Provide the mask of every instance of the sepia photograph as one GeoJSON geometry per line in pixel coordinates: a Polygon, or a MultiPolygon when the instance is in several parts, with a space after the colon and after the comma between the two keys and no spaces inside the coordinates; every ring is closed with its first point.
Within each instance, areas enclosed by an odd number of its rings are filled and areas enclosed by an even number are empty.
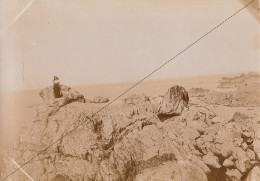
{"type": "Polygon", "coordinates": [[[260,4],[259,0],[75,0],[0,0],[0,181],[260,181],[260,4]]]}

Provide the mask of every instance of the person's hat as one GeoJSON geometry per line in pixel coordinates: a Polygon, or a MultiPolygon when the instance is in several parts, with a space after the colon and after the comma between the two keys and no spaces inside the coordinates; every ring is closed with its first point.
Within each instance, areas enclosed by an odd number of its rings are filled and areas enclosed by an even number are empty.
{"type": "Polygon", "coordinates": [[[56,76],[54,76],[54,80],[58,80],[60,79],[56,76]]]}

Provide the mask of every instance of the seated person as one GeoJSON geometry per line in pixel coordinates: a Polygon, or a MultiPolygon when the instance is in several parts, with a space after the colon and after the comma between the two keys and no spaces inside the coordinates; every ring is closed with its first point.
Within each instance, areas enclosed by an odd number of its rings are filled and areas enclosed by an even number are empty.
{"type": "Polygon", "coordinates": [[[63,95],[61,95],[60,82],[58,77],[56,76],[54,76],[53,85],[54,94],[55,98],[59,98],[63,95]]]}

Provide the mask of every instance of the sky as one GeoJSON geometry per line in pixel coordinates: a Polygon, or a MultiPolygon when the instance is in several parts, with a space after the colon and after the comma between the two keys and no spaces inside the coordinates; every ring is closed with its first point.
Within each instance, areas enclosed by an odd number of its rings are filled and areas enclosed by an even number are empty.
{"type": "MultiPolygon", "coordinates": [[[[70,86],[125,81],[140,80],[166,61],[170,59],[242,7],[249,1],[231,0],[148,0],[133,0],[129,1],[117,0],[13,0],[0,0],[0,16],[0,91],[11,91],[27,89],[37,89],[52,85],[53,75],[60,77],[62,83],[70,86]]],[[[259,12],[250,8],[242,11],[175,59],[150,77],[148,79],[156,79],[235,72],[260,71],[260,27],[259,12]]],[[[259,6],[257,0],[255,0],[254,7],[259,6]]]]}

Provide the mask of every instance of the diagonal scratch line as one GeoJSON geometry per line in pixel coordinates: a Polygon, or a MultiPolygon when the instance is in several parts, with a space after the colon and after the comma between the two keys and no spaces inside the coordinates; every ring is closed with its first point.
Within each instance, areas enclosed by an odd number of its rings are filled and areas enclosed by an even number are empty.
{"type": "Polygon", "coordinates": [[[145,80],[153,74],[162,68],[166,65],[185,52],[194,45],[198,43],[199,41],[203,39],[210,34],[216,29],[218,28],[225,23],[230,19],[239,13],[253,2],[256,0],[253,0],[249,2],[249,3],[238,10],[230,16],[214,27],[206,33],[196,40],[190,44],[185,48],[177,54],[175,56],[164,63],[156,69],[154,70],[149,74],[137,82],[132,86],[115,98],[110,102],[104,106],[96,112],[90,117],[88,117],[83,121],[77,125],[72,129],[66,133],[58,139],[49,145],[49,146],[42,150],[33,157],[25,162],[25,163],[15,170],[3,178],[2,179],[1,181],[5,180],[16,172],[21,168],[28,164],[31,161],[47,150],[55,144],[62,140],[64,137],[68,135],[82,125],[88,120],[89,120],[102,111],[121,97],[134,88],[145,80]]]}
{"type": "Polygon", "coordinates": [[[21,166],[17,164],[13,159],[9,158],[18,168],[20,168],[20,169],[31,181],[35,181],[21,168],[20,167],[21,166]]]}
{"type": "Polygon", "coordinates": [[[9,25],[10,26],[16,22],[23,14],[23,12],[24,14],[27,10],[32,4],[35,0],[31,0],[20,13],[17,14],[17,15],[12,21],[9,25]]]}

